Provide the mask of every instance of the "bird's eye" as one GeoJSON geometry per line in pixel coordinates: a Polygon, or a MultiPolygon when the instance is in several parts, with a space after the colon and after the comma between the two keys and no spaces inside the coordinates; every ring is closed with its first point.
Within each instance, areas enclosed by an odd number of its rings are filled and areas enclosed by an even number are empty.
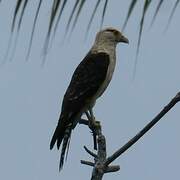
{"type": "Polygon", "coordinates": [[[113,33],[117,36],[119,33],[119,32],[115,30],[113,33]]]}

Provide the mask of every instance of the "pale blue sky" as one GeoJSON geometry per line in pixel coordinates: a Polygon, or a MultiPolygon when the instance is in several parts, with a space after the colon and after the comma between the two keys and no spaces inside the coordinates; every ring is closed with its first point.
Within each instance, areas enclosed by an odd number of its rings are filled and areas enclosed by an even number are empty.
{"type": "MultiPolygon", "coordinates": [[[[29,35],[32,25],[32,16],[36,1],[28,6],[29,11],[25,14],[16,51],[11,62],[8,59],[5,64],[0,66],[0,117],[1,121],[0,130],[0,140],[1,144],[0,157],[0,179],[36,180],[81,179],[90,179],[92,168],[80,164],[81,159],[91,159],[83,150],[84,145],[92,148],[92,138],[87,128],[83,126],[78,125],[72,135],[68,159],[61,174],[58,171],[59,157],[59,153],[56,149],[49,151],[49,143],[53,132],[57,122],[60,111],[62,98],[75,68],[86,54],[93,43],[95,35],[99,29],[100,15],[100,10],[96,16],[87,39],[84,43],[84,37],[90,13],[89,8],[92,2],[88,2],[85,6],[75,29],[70,40],[62,43],[65,21],[69,11],[73,4],[67,6],[53,45],[47,56],[45,66],[41,68],[42,56],[42,46],[47,26],[47,22],[50,12],[48,6],[51,1],[49,0],[43,6],[38,22],[31,54],[28,63],[25,60],[29,39],[29,35]]],[[[170,0],[164,4],[156,21],[152,29],[149,28],[150,21],[156,4],[154,3],[147,15],[147,20],[142,39],[136,76],[134,81],[132,81],[132,75],[138,35],[138,24],[141,14],[142,6],[139,4],[136,8],[125,31],[125,35],[129,38],[130,45],[119,44],[117,48],[117,65],[113,79],[107,91],[98,101],[94,110],[97,118],[102,121],[103,131],[106,136],[107,142],[107,153],[110,155],[133,136],[161,110],[180,89],[180,79],[179,70],[180,64],[179,39],[180,26],[179,19],[180,15],[179,6],[168,31],[164,33],[168,17],[170,13],[169,8],[171,5],[170,0]]],[[[179,119],[180,115],[180,104],[177,104],[158,124],[139,141],[117,160],[113,163],[121,165],[121,169],[119,172],[105,175],[104,180],[110,179],[117,180],[121,179],[125,180],[134,179],[144,180],[161,179],[179,179],[180,145],[179,139],[180,133],[180,123],[179,119]]],[[[3,62],[8,42],[13,8],[16,1],[8,3],[3,0],[0,7],[0,35],[1,39],[0,48],[0,61],[3,62]]],[[[112,0],[109,3],[104,23],[104,27],[111,26],[121,29],[126,13],[128,5],[130,1],[118,1],[112,0]]]]}

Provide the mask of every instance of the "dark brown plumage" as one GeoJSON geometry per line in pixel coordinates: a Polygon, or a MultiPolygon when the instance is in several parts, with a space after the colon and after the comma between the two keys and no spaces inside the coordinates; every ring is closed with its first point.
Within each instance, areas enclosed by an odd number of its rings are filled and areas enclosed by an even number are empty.
{"type": "MultiPolygon", "coordinates": [[[[65,152],[66,152],[70,139],[71,133],[77,124],[83,113],[90,117],[89,120],[94,120],[93,107],[97,99],[101,96],[108,86],[112,78],[113,73],[115,68],[116,60],[116,52],[115,54],[116,45],[120,42],[128,43],[128,39],[122,35],[122,33],[117,30],[113,28],[107,28],[97,33],[95,41],[90,51],[76,69],[72,77],[71,81],[65,94],[63,100],[61,112],[58,123],[50,144],[50,149],[52,149],[56,142],[58,150],[62,142],[62,147],[60,160],[60,164],[59,168],[61,169],[63,165],[65,152]]],[[[95,133],[93,132],[94,140],[96,146],[95,137],[95,133]]]]}
{"type": "Polygon", "coordinates": [[[105,79],[109,63],[109,58],[108,54],[104,53],[101,53],[93,54],[90,52],[77,67],[72,77],[71,81],[63,99],[62,108],[58,124],[55,131],[50,144],[50,149],[52,149],[56,142],[58,150],[63,140],[60,163],[60,169],[62,168],[64,159],[64,156],[67,146],[71,133],[72,129],[75,127],[78,122],[79,119],[84,111],[83,111],[88,103],[88,102],[95,94],[98,90],[105,79]]]}

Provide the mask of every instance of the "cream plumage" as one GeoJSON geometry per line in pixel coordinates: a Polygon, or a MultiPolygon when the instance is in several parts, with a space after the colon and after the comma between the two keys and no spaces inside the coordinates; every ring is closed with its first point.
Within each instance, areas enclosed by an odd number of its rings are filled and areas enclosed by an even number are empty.
{"type": "Polygon", "coordinates": [[[89,52],[86,56],[81,62],[76,69],[73,75],[70,83],[64,96],[62,105],[61,112],[58,123],[50,144],[50,148],[51,150],[56,142],[58,150],[63,140],[61,153],[60,164],[59,168],[61,169],[64,161],[64,157],[71,134],[72,129],[74,129],[77,124],[83,113],[88,113],[93,117],[92,110],[98,97],[100,97],[106,89],[108,85],[111,80],[114,70],[116,62],[116,57],[115,52],[117,43],[121,42],[128,43],[128,39],[123,36],[121,32],[113,28],[107,28],[97,33],[95,41],[92,47],[89,52]]]}

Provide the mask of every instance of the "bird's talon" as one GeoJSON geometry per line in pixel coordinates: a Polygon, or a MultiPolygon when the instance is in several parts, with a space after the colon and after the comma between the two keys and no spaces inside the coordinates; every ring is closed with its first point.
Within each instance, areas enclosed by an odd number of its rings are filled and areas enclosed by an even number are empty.
{"type": "Polygon", "coordinates": [[[97,128],[98,127],[100,126],[100,121],[95,121],[94,124],[97,128]]]}
{"type": "Polygon", "coordinates": [[[92,122],[93,121],[89,122],[89,126],[91,130],[94,129],[101,127],[100,126],[100,121],[94,121],[92,122]]]}

